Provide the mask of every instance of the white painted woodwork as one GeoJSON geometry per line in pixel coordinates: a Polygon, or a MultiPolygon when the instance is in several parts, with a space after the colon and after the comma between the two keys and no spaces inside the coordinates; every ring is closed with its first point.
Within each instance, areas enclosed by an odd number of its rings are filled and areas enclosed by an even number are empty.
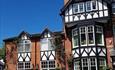
{"type": "Polygon", "coordinates": [[[82,55],[83,56],[88,56],[86,52],[84,51],[82,55]]]}

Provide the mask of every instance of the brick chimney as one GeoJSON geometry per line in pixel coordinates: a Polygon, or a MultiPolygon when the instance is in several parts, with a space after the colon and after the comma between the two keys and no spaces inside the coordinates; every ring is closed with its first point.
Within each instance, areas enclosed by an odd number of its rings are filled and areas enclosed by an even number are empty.
{"type": "Polygon", "coordinates": [[[68,1],[70,0],[64,0],[64,6],[68,1]]]}

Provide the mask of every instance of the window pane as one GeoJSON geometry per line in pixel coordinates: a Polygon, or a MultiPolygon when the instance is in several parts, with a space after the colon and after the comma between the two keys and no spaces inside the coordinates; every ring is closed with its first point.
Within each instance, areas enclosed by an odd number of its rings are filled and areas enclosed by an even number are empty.
{"type": "Polygon", "coordinates": [[[75,61],[74,64],[74,70],[80,70],[80,68],[79,61],[75,61]]]}
{"type": "Polygon", "coordinates": [[[91,2],[86,2],[86,7],[87,11],[90,11],[91,9],[91,2]]]}
{"type": "Polygon", "coordinates": [[[25,52],[30,52],[30,44],[25,44],[25,52]]]}
{"type": "Polygon", "coordinates": [[[82,61],[82,66],[83,70],[88,70],[88,59],[87,58],[83,58],[82,61]]]}
{"type": "Polygon", "coordinates": [[[85,27],[81,27],[80,30],[80,37],[81,45],[86,45],[86,28],[85,27]]]}
{"type": "Polygon", "coordinates": [[[74,29],[72,33],[74,34],[72,34],[73,36],[73,43],[74,43],[73,47],[74,49],[77,45],[78,47],[78,30],[76,29],[74,29]]]}
{"type": "Polygon", "coordinates": [[[96,41],[98,45],[103,45],[104,44],[103,35],[103,30],[101,26],[96,26],[96,41]]]}
{"type": "Polygon", "coordinates": [[[95,10],[96,8],[96,1],[92,1],[92,9],[95,10]]]}
{"type": "Polygon", "coordinates": [[[106,65],[106,60],[104,58],[100,58],[99,61],[99,68],[100,70],[104,70],[104,69],[106,65]]]}
{"type": "Polygon", "coordinates": [[[74,36],[74,46],[78,46],[78,36],[74,36]]]}
{"type": "Polygon", "coordinates": [[[94,44],[94,30],[93,26],[89,26],[88,29],[88,44],[94,44]]]}
{"type": "Polygon", "coordinates": [[[80,3],[79,6],[79,10],[80,12],[84,12],[84,3],[80,3]]]}
{"type": "Polygon", "coordinates": [[[98,33],[97,32],[96,37],[97,44],[102,44],[102,34],[98,33]]]}
{"type": "Polygon", "coordinates": [[[73,4],[73,10],[74,14],[78,13],[78,4],[73,4]]]}
{"type": "Polygon", "coordinates": [[[24,45],[20,43],[19,42],[18,48],[18,52],[23,52],[23,47],[24,45]]]}

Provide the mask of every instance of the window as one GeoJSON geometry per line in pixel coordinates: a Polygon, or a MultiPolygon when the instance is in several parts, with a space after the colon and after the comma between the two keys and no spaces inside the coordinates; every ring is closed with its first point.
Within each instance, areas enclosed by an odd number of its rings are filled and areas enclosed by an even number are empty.
{"type": "Polygon", "coordinates": [[[103,28],[100,26],[96,26],[96,39],[97,45],[104,45],[104,41],[103,34],[103,28]]]}
{"type": "Polygon", "coordinates": [[[104,58],[100,58],[99,61],[99,68],[100,70],[104,70],[104,68],[106,65],[106,60],[104,58]]]}
{"type": "Polygon", "coordinates": [[[42,39],[41,39],[40,43],[41,47],[41,51],[52,50],[56,49],[55,48],[53,42],[52,44],[53,40],[52,38],[44,38],[42,39]]]}
{"type": "Polygon", "coordinates": [[[88,70],[88,59],[87,58],[83,58],[82,61],[82,70],[88,70]]]}
{"type": "Polygon", "coordinates": [[[79,3],[79,12],[84,12],[84,3],[79,3]]]}
{"type": "Polygon", "coordinates": [[[96,59],[94,58],[90,58],[90,62],[91,70],[96,70],[96,59]]]}
{"type": "Polygon", "coordinates": [[[94,40],[95,42],[94,33],[94,26],[88,26],[88,43],[89,45],[93,45],[95,43],[94,40]]]}
{"type": "Polygon", "coordinates": [[[74,70],[80,70],[80,65],[79,62],[81,61],[74,61],[74,70]]]}
{"type": "Polygon", "coordinates": [[[96,58],[83,58],[82,61],[82,70],[96,70],[97,63],[96,58]]]}
{"type": "Polygon", "coordinates": [[[91,2],[86,2],[86,11],[91,11],[91,2]]]}
{"type": "Polygon", "coordinates": [[[73,4],[73,13],[75,14],[79,12],[78,5],[79,4],[73,4]]]}
{"type": "Polygon", "coordinates": [[[47,69],[51,70],[54,70],[55,68],[55,61],[50,61],[46,60],[48,61],[41,61],[41,66],[42,70],[49,70],[47,69]]]}
{"type": "Polygon", "coordinates": [[[30,62],[18,62],[18,70],[29,69],[31,68],[30,62]]]}
{"type": "Polygon", "coordinates": [[[80,43],[82,46],[86,45],[86,27],[80,27],[80,43]]]}
{"type": "Polygon", "coordinates": [[[94,34],[94,26],[88,26],[86,27],[80,27],[80,42],[81,46],[92,45],[94,45],[95,41],[94,43],[95,39],[94,34]]]}
{"type": "Polygon", "coordinates": [[[73,39],[72,37],[73,43],[73,48],[78,47],[78,30],[76,29],[75,28],[72,32],[73,39]]]}
{"type": "Polygon", "coordinates": [[[92,10],[96,10],[97,9],[97,5],[96,1],[92,1],[92,10]]]}
{"type": "Polygon", "coordinates": [[[21,40],[23,41],[19,42],[18,47],[18,52],[30,52],[31,44],[30,40],[21,40]]]}

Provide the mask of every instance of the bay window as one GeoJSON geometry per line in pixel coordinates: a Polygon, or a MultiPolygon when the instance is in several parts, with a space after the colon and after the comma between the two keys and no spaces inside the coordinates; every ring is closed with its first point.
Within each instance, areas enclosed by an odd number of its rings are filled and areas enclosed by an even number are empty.
{"type": "Polygon", "coordinates": [[[97,26],[90,25],[88,26],[82,26],[78,28],[73,29],[72,32],[72,38],[73,48],[75,48],[79,46],[79,40],[80,42],[80,46],[90,46],[95,45],[95,41],[96,43],[96,44],[100,46],[104,46],[104,39],[103,32],[103,28],[104,27],[100,26],[95,25],[97,26]],[[94,28],[95,26],[95,30],[94,28]]]}
{"type": "Polygon", "coordinates": [[[104,45],[103,32],[103,28],[100,26],[96,26],[96,39],[97,45],[104,45]]]}

